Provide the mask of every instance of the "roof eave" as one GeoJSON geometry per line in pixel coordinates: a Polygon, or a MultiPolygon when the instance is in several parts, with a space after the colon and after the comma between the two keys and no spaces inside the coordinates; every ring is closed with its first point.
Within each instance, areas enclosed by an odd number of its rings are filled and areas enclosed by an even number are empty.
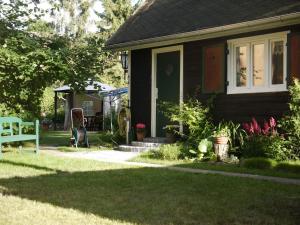
{"type": "Polygon", "coordinates": [[[107,49],[118,51],[128,50],[132,50],[170,45],[187,42],[207,39],[239,34],[244,33],[280,27],[293,25],[300,24],[300,12],[296,12],[298,13],[293,13],[279,16],[256,20],[239,23],[228,25],[205,29],[195,31],[164,36],[152,38],[129,42],[120,43],[106,46],[107,49]]]}

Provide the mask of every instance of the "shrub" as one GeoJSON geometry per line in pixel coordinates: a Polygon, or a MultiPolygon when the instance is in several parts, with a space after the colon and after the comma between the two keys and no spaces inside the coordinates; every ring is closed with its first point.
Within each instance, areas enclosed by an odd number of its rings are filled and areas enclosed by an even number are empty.
{"type": "Polygon", "coordinates": [[[157,150],[152,151],[150,157],[151,158],[167,160],[177,160],[181,158],[182,158],[182,151],[181,153],[182,146],[177,144],[170,144],[166,145],[163,145],[157,150]]]}
{"type": "Polygon", "coordinates": [[[278,161],[287,160],[288,160],[293,157],[291,156],[292,154],[290,150],[286,147],[287,143],[288,142],[281,137],[279,136],[267,136],[257,135],[255,136],[249,136],[249,137],[245,139],[245,142],[242,148],[242,157],[244,158],[261,157],[270,158],[278,161]]]}
{"type": "Polygon", "coordinates": [[[188,132],[183,136],[187,136],[187,141],[191,147],[196,149],[201,140],[205,139],[212,135],[213,130],[213,126],[212,119],[210,115],[210,108],[205,106],[200,102],[196,100],[190,100],[185,103],[181,104],[180,106],[165,102],[160,104],[159,107],[162,112],[165,116],[169,118],[172,122],[181,123],[188,128],[188,132]]]}
{"type": "Polygon", "coordinates": [[[266,158],[250,158],[252,159],[247,159],[243,160],[242,165],[244,167],[252,169],[272,169],[276,162],[270,159],[266,158]]]}
{"type": "Polygon", "coordinates": [[[281,171],[285,172],[300,173],[300,162],[282,162],[278,163],[275,167],[275,169],[281,171]]]}
{"type": "Polygon", "coordinates": [[[289,91],[291,96],[291,100],[289,104],[289,108],[290,110],[289,114],[284,117],[280,122],[280,126],[286,134],[289,142],[288,148],[292,151],[295,160],[296,159],[300,159],[300,83],[296,78],[294,81],[294,85],[290,86],[289,91]]]}
{"type": "Polygon", "coordinates": [[[285,140],[284,137],[280,136],[277,131],[276,123],[275,119],[271,117],[268,122],[266,120],[262,128],[254,118],[250,123],[244,123],[243,126],[248,135],[242,147],[242,157],[246,158],[257,157],[264,157],[273,159],[278,161],[287,160],[294,158],[294,155],[290,148],[288,148],[289,141],[285,140]]]}

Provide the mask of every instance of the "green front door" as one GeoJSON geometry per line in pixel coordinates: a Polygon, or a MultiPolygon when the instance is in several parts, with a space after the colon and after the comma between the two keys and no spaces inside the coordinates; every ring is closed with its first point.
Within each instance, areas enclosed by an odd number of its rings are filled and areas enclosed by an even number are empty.
{"type": "MultiPolygon", "coordinates": [[[[175,104],[179,104],[180,100],[180,51],[175,51],[173,52],[161,53],[157,54],[157,66],[156,83],[158,91],[157,100],[157,104],[160,104],[160,102],[171,102],[175,104]]],[[[165,133],[163,127],[169,124],[171,124],[168,118],[166,118],[157,106],[156,115],[156,137],[164,137],[165,133]]]]}

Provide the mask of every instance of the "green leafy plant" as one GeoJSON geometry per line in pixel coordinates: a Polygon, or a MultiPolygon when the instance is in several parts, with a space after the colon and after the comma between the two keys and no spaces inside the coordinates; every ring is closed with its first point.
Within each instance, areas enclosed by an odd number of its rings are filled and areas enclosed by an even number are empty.
{"type": "Polygon", "coordinates": [[[216,137],[228,137],[229,139],[229,154],[232,154],[238,157],[242,156],[241,155],[241,148],[244,144],[245,137],[247,136],[246,132],[242,129],[240,124],[237,124],[231,121],[221,121],[215,129],[213,136],[216,137]]]}
{"type": "Polygon", "coordinates": [[[291,96],[291,99],[289,105],[290,113],[283,118],[283,119],[279,121],[280,128],[282,128],[285,133],[286,136],[288,141],[288,148],[290,148],[293,153],[295,159],[300,159],[300,84],[299,80],[295,79],[294,83],[291,87],[290,85],[289,91],[291,96]]]}
{"type": "Polygon", "coordinates": [[[231,133],[230,129],[226,122],[220,122],[216,128],[215,129],[213,133],[213,137],[228,137],[228,138],[230,137],[230,133],[231,133]]]}
{"type": "Polygon", "coordinates": [[[182,158],[182,146],[179,144],[166,144],[168,145],[163,145],[157,150],[151,152],[151,154],[150,158],[160,159],[167,160],[178,160],[182,158]]]}
{"type": "Polygon", "coordinates": [[[180,126],[178,125],[165,125],[167,126],[163,127],[163,130],[165,130],[165,132],[171,133],[175,134],[179,132],[179,130],[180,126]]]}
{"type": "Polygon", "coordinates": [[[213,142],[208,139],[204,139],[202,140],[201,140],[198,146],[197,151],[193,150],[190,150],[190,153],[194,155],[196,159],[202,160],[209,159],[210,159],[213,154],[213,142]]]}
{"type": "Polygon", "coordinates": [[[242,157],[247,158],[257,157],[261,157],[270,158],[278,161],[287,160],[291,159],[293,155],[292,154],[291,152],[287,147],[288,142],[283,138],[279,136],[271,136],[256,135],[258,136],[253,136],[246,139],[245,138],[245,143],[242,148],[242,157]]]}
{"type": "Polygon", "coordinates": [[[192,147],[196,149],[201,140],[211,136],[213,131],[213,126],[212,119],[210,115],[210,108],[204,105],[197,100],[190,100],[185,103],[183,103],[179,106],[180,105],[175,105],[171,103],[164,102],[159,104],[159,110],[173,122],[181,123],[187,128],[186,132],[181,135],[186,137],[189,144],[192,147]]]}
{"type": "Polygon", "coordinates": [[[275,119],[271,117],[268,122],[265,121],[263,127],[258,123],[254,117],[250,123],[244,123],[243,125],[248,135],[245,139],[244,145],[242,147],[242,157],[246,158],[257,157],[261,157],[270,158],[278,161],[287,160],[295,158],[294,154],[288,146],[289,142],[282,136],[280,136],[277,130],[277,124],[275,119]]]}

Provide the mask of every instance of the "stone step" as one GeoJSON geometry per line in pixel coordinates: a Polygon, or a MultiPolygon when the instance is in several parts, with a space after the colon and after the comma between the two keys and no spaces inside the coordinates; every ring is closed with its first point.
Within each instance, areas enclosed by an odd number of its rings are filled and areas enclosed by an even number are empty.
{"type": "Polygon", "coordinates": [[[143,147],[139,146],[125,145],[120,145],[118,148],[118,150],[122,151],[131,152],[145,152],[153,149],[157,149],[157,147],[143,147]]]}
{"type": "Polygon", "coordinates": [[[144,142],[153,143],[157,143],[164,144],[168,143],[168,139],[163,137],[151,137],[149,138],[144,138],[144,142]]]}
{"type": "Polygon", "coordinates": [[[132,142],[132,146],[145,147],[151,147],[149,148],[153,147],[156,148],[161,146],[163,144],[161,143],[146,142],[142,142],[134,141],[132,142]]]}

